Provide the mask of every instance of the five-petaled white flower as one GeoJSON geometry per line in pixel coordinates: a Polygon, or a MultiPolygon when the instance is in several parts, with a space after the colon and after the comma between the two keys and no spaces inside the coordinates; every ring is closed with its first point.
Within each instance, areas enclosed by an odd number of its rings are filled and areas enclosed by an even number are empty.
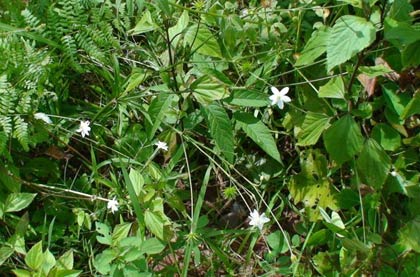
{"type": "Polygon", "coordinates": [[[288,93],[289,89],[289,87],[285,87],[279,91],[276,87],[271,87],[271,90],[273,94],[268,98],[272,101],[271,105],[277,104],[277,106],[281,109],[285,108],[284,107],[284,103],[291,102],[291,98],[285,95],[288,93]]]}
{"type": "Polygon", "coordinates": [[[160,149],[161,149],[165,151],[168,151],[168,146],[166,142],[159,141],[156,143],[155,144],[159,150],[160,149]]]}
{"type": "Polygon", "coordinates": [[[41,120],[48,124],[52,124],[52,122],[48,115],[44,114],[46,113],[39,112],[34,114],[34,118],[38,120],[41,120]]]}
{"type": "Polygon", "coordinates": [[[261,214],[261,216],[255,208],[252,213],[251,211],[249,218],[250,220],[249,225],[258,227],[261,231],[262,229],[264,224],[270,221],[266,216],[265,214],[261,214]]]}
{"type": "Polygon", "coordinates": [[[108,199],[107,208],[111,210],[112,214],[113,213],[116,211],[118,211],[119,204],[115,197],[113,199],[109,200],[108,199]]]}
{"type": "Polygon", "coordinates": [[[83,138],[87,135],[88,136],[91,129],[89,126],[90,125],[90,121],[80,121],[80,125],[78,130],[75,131],[81,133],[81,135],[83,138]]]}

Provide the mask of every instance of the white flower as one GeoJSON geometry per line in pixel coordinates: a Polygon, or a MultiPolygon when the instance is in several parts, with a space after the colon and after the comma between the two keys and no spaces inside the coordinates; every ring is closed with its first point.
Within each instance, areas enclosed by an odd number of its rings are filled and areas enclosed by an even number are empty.
{"type": "Polygon", "coordinates": [[[284,107],[284,103],[291,102],[291,98],[285,95],[288,93],[289,89],[289,87],[285,87],[280,91],[275,87],[271,87],[271,90],[273,94],[268,98],[272,101],[271,105],[277,104],[277,106],[281,109],[285,108],[284,107]]]}
{"type": "Polygon", "coordinates": [[[270,221],[266,216],[265,214],[261,214],[261,216],[255,208],[251,213],[249,217],[250,220],[249,225],[258,227],[261,231],[262,229],[264,224],[270,221]]]}
{"type": "Polygon", "coordinates": [[[117,199],[116,201],[115,196],[113,199],[109,200],[108,199],[107,208],[111,210],[112,214],[113,213],[118,210],[119,205],[117,199]]]}
{"type": "Polygon", "coordinates": [[[159,141],[156,143],[155,144],[159,150],[160,149],[161,149],[165,151],[168,151],[168,146],[166,142],[159,141]]]}
{"type": "Polygon", "coordinates": [[[390,172],[390,175],[394,177],[395,177],[399,174],[394,170],[390,172]]]}
{"type": "Polygon", "coordinates": [[[81,121],[80,124],[79,129],[75,131],[81,133],[81,135],[83,138],[87,135],[88,136],[91,129],[90,126],[89,128],[90,122],[88,121],[81,121]]]}
{"type": "Polygon", "coordinates": [[[46,113],[39,112],[34,114],[34,118],[38,120],[41,120],[48,124],[52,124],[52,122],[48,115],[44,114],[46,113]]]}

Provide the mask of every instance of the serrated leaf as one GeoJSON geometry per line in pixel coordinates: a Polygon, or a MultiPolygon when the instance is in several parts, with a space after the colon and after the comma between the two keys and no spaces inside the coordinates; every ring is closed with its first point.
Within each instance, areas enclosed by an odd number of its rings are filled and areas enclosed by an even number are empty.
{"type": "Polygon", "coordinates": [[[159,213],[153,212],[155,211],[146,210],[144,213],[144,217],[145,223],[148,229],[157,237],[161,239],[164,239],[164,228],[165,220],[161,217],[159,213]]]}
{"type": "Polygon", "coordinates": [[[221,51],[216,39],[207,27],[203,24],[197,25],[199,24],[195,24],[190,26],[186,32],[185,37],[185,43],[191,47],[191,52],[196,52],[205,55],[220,58],[222,57],[221,51]]]}
{"type": "Polygon", "coordinates": [[[330,118],[324,114],[308,112],[305,116],[301,129],[298,135],[298,141],[297,145],[302,146],[307,146],[316,144],[319,138],[322,134],[324,130],[328,128],[331,125],[329,124],[330,118]]]}
{"type": "Polygon", "coordinates": [[[35,271],[40,269],[43,264],[44,260],[44,255],[42,249],[42,241],[41,241],[37,243],[30,249],[25,257],[25,262],[28,267],[35,271]]]}
{"type": "Polygon", "coordinates": [[[234,155],[234,145],[233,128],[229,117],[224,108],[216,103],[213,103],[204,107],[203,107],[209,127],[210,133],[216,144],[226,158],[230,163],[233,163],[234,155]]]}
{"type": "Polygon", "coordinates": [[[390,151],[394,151],[400,147],[401,143],[401,138],[399,133],[394,129],[388,125],[384,123],[380,123],[380,124],[375,125],[373,129],[371,134],[372,138],[376,140],[385,150],[390,151]]]}
{"type": "Polygon", "coordinates": [[[336,66],[342,64],[367,47],[374,41],[376,36],[375,34],[376,30],[372,23],[361,17],[350,15],[344,15],[338,19],[332,28],[329,33],[327,45],[327,70],[329,71],[336,66]]]}
{"type": "Polygon", "coordinates": [[[389,173],[391,166],[391,161],[386,153],[378,144],[374,139],[368,139],[365,143],[360,155],[357,161],[357,168],[362,181],[367,185],[374,187],[376,189],[380,189],[383,185],[389,173]]]}
{"type": "Polygon", "coordinates": [[[152,255],[160,253],[164,250],[165,246],[161,241],[155,238],[151,238],[146,240],[141,244],[140,250],[142,254],[143,253],[144,253],[148,255],[152,255]]]}
{"type": "Polygon", "coordinates": [[[252,115],[247,113],[237,112],[234,115],[234,117],[237,121],[238,126],[262,149],[269,155],[276,160],[281,163],[280,153],[277,148],[276,143],[269,129],[259,120],[252,115]]]}
{"type": "Polygon", "coordinates": [[[420,38],[420,32],[416,29],[409,23],[405,22],[399,22],[395,20],[390,18],[386,18],[384,22],[384,37],[387,41],[391,42],[394,46],[401,49],[402,48],[419,40],[420,38]]]}
{"type": "Polygon", "coordinates": [[[295,65],[296,66],[300,66],[307,65],[312,63],[320,56],[325,53],[327,47],[328,33],[327,29],[321,29],[314,32],[309,40],[306,44],[304,48],[295,65]]]}
{"type": "Polygon", "coordinates": [[[345,99],[345,96],[346,90],[341,76],[339,76],[329,80],[326,84],[320,87],[318,96],[324,98],[330,98],[345,99]]]}
{"type": "Polygon", "coordinates": [[[27,193],[13,193],[9,194],[5,202],[4,207],[4,211],[7,212],[16,212],[21,210],[25,208],[30,205],[30,204],[33,200],[37,194],[27,193]]]}
{"type": "Polygon", "coordinates": [[[413,97],[404,109],[401,115],[401,119],[405,119],[412,115],[416,114],[420,114],[420,91],[417,91],[413,97]]]}
{"type": "Polygon", "coordinates": [[[329,128],[324,132],[323,139],[327,151],[332,159],[341,164],[349,160],[355,156],[361,149],[363,145],[363,137],[357,124],[354,120],[350,115],[346,115],[337,121],[329,128]]]}
{"type": "Polygon", "coordinates": [[[270,104],[268,95],[266,94],[249,90],[234,90],[231,97],[225,100],[229,104],[247,107],[264,107],[269,105],[270,104]]]}
{"type": "Polygon", "coordinates": [[[402,55],[402,60],[404,68],[413,67],[417,67],[420,63],[420,39],[415,42],[410,44],[403,50],[402,55]]]}
{"type": "Polygon", "coordinates": [[[199,103],[204,104],[209,104],[212,102],[229,96],[228,90],[226,89],[224,85],[215,79],[205,75],[196,80],[192,83],[190,87],[193,92],[194,97],[196,98],[199,103]]]}
{"type": "Polygon", "coordinates": [[[96,231],[103,236],[96,236],[96,238],[98,241],[99,242],[106,245],[111,245],[112,243],[111,231],[109,226],[105,224],[98,222],[96,222],[96,231]]]}

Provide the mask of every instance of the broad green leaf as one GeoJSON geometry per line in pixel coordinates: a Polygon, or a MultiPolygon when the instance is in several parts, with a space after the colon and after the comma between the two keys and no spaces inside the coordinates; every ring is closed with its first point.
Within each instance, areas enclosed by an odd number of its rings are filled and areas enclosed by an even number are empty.
{"type": "Polygon", "coordinates": [[[95,256],[93,263],[94,266],[97,271],[102,274],[107,274],[109,273],[111,269],[111,265],[112,261],[118,257],[118,253],[116,249],[110,248],[108,248],[101,253],[95,256]]]}
{"type": "Polygon", "coordinates": [[[112,243],[111,231],[109,226],[105,224],[98,222],[96,222],[96,231],[103,236],[96,236],[96,240],[97,239],[99,243],[107,245],[111,245],[112,243]]]}
{"type": "Polygon", "coordinates": [[[178,42],[182,36],[182,32],[187,28],[189,21],[189,16],[187,10],[184,10],[182,14],[179,18],[176,25],[172,27],[170,27],[168,31],[169,35],[169,38],[171,42],[172,47],[176,48],[178,44],[178,42]]]}
{"type": "Polygon", "coordinates": [[[225,86],[217,80],[205,75],[196,80],[192,83],[190,87],[193,92],[194,97],[202,104],[209,104],[212,102],[229,96],[229,93],[225,86]]]}
{"type": "Polygon", "coordinates": [[[249,137],[262,149],[269,155],[276,160],[281,163],[280,153],[279,152],[275,141],[269,129],[259,120],[252,115],[247,113],[237,112],[233,114],[236,120],[238,125],[247,135],[249,137]]]}
{"type": "Polygon", "coordinates": [[[148,136],[150,140],[152,140],[163,119],[168,112],[169,107],[171,103],[174,98],[173,95],[169,94],[160,94],[157,98],[153,99],[149,107],[148,112],[153,122],[153,126],[148,130],[148,136]]]}
{"type": "Polygon", "coordinates": [[[11,271],[18,277],[31,277],[34,275],[29,271],[21,269],[15,269],[11,271]]]}
{"type": "Polygon", "coordinates": [[[33,270],[40,270],[42,265],[43,265],[44,259],[44,254],[42,250],[42,241],[41,241],[37,243],[30,249],[25,257],[25,262],[27,266],[33,270]]]}
{"type": "Polygon", "coordinates": [[[295,65],[297,66],[301,66],[310,64],[314,62],[318,57],[325,53],[327,46],[328,33],[327,29],[323,28],[313,32],[311,37],[305,46],[295,65]]]}
{"type": "Polygon", "coordinates": [[[392,43],[396,47],[401,49],[402,48],[419,40],[420,38],[420,32],[409,23],[405,22],[399,22],[390,18],[386,18],[384,22],[384,35],[385,39],[392,43]]]}
{"type": "Polygon", "coordinates": [[[112,237],[112,245],[116,245],[123,239],[127,237],[130,231],[132,224],[133,223],[123,223],[115,226],[111,237],[112,237]]]}
{"type": "Polygon", "coordinates": [[[420,253],[420,216],[417,216],[417,217],[407,223],[399,232],[399,243],[406,247],[407,251],[411,249],[417,252],[418,253],[420,253]]]}
{"type": "Polygon", "coordinates": [[[165,220],[159,215],[161,214],[150,210],[146,210],[144,213],[144,217],[145,223],[147,227],[154,235],[160,239],[164,240],[164,228],[165,220]]]}
{"type": "Polygon", "coordinates": [[[47,250],[44,253],[44,257],[42,265],[42,272],[44,272],[46,276],[47,275],[53,267],[55,266],[56,262],[55,258],[51,252],[50,253],[49,249],[45,249],[47,250]]]}
{"type": "Polygon", "coordinates": [[[341,75],[337,77],[333,78],[328,81],[327,84],[323,85],[319,90],[319,97],[326,98],[332,98],[345,99],[345,95],[346,91],[341,75]]]}
{"type": "Polygon", "coordinates": [[[8,246],[2,246],[0,249],[0,267],[14,252],[13,248],[12,248],[8,246]]]}
{"type": "Polygon", "coordinates": [[[314,233],[308,238],[307,242],[307,246],[316,246],[324,244],[330,239],[332,234],[329,230],[326,229],[322,229],[314,233]]]}
{"type": "Polygon", "coordinates": [[[199,71],[204,75],[209,75],[221,82],[227,85],[232,86],[235,84],[222,72],[218,70],[213,68],[205,67],[201,68],[200,66],[199,71]]]}
{"type": "Polygon", "coordinates": [[[185,36],[185,43],[191,47],[191,52],[196,52],[201,54],[218,58],[222,57],[221,51],[216,39],[207,27],[203,24],[197,25],[199,24],[194,24],[187,29],[185,36]]]}
{"type": "Polygon", "coordinates": [[[413,10],[413,6],[409,3],[409,0],[400,0],[396,1],[393,1],[389,13],[387,17],[391,18],[397,21],[406,22],[410,22],[414,19],[413,18],[410,14],[413,10]]]}
{"type": "Polygon", "coordinates": [[[21,210],[25,208],[30,205],[30,204],[33,200],[37,194],[27,193],[12,193],[10,194],[9,194],[5,202],[4,211],[7,212],[16,212],[21,210]]]}
{"type": "Polygon", "coordinates": [[[384,96],[386,102],[386,106],[401,118],[406,106],[409,102],[410,101],[410,97],[406,94],[402,94],[402,93],[398,94],[396,93],[397,89],[396,87],[383,85],[382,87],[384,96]]]}
{"type": "Polygon", "coordinates": [[[140,252],[149,255],[151,255],[160,253],[164,250],[165,246],[161,241],[155,238],[151,238],[146,240],[141,244],[140,252]]]}
{"type": "Polygon", "coordinates": [[[305,116],[305,118],[302,125],[301,130],[297,135],[298,141],[297,145],[302,146],[307,146],[316,144],[319,138],[322,134],[324,130],[328,128],[331,125],[329,124],[330,118],[323,114],[308,112],[305,116]]]}
{"type": "MultiPolygon", "coordinates": [[[[420,65],[420,39],[415,42],[410,44],[403,50],[402,55],[402,60],[404,68],[413,67],[420,65]]],[[[420,30],[417,31],[420,33],[420,30]]]]}
{"type": "Polygon", "coordinates": [[[149,75],[149,73],[144,71],[143,69],[137,68],[133,68],[132,72],[130,76],[126,82],[125,89],[125,93],[130,91],[134,89],[140,85],[149,75]]]}
{"type": "Polygon", "coordinates": [[[403,111],[400,118],[405,119],[412,115],[416,114],[420,114],[420,91],[417,91],[414,96],[407,105],[403,111]]]}
{"type": "Polygon", "coordinates": [[[376,189],[380,189],[383,185],[390,171],[391,167],[391,160],[386,153],[378,144],[374,139],[368,139],[365,143],[363,148],[357,161],[357,167],[361,180],[367,185],[371,186],[376,189]]]}
{"type": "Polygon", "coordinates": [[[337,121],[329,128],[324,132],[323,139],[327,151],[332,159],[341,164],[349,160],[357,154],[361,149],[363,145],[363,137],[357,124],[354,120],[350,115],[346,115],[337,121]]]}
{"type": "Polygon", "coordinates": [[[269,100],[269,96],[266,94],[250,90],[234,90],[231,95],[232,96],[225,100],[223,100],[230,104],[235,105],[247,107],[264,107],[269,105],[270,104],[269,100]]]}
{"type": "Polygon", "coordinates": [[[210,133],[216,144],[226,158],[230,163],[233,163],[234,157],[234,146],[233,127],[230,119],[228,115],[223,107],[216,103],[213,103],[204,107],[203,107],[209,127],[210,133]]]}
{"type": "Polygon", "coordinates": [[[286,242],[285,244],[284,235],[279,231],[281,230],[278,230],[272,233],[267,236],[267,242],[271,249],[276,252],[281,254],[285,253],[289,250],[287,244],[286,242]]]}
{"type": "Polygon", "coordinates": [[[327,70],[329,71],[338,65],[342,64],[367,47],[375,40],[375,34],[376,30],[372,23],[369,22],[364,18],[351,15],[344,15],[338,19],[332,28],[329,33],[327,45],[327,70]]]}
{"type": "Polygon", "coordinates": [[[386,66],[381,64],[382,65],[370,66],[363,66],[359,67],[359,71],[364,74],[371,78],[379,76],[382,76],[389,73],[393,73],[394,72],[391,68],[387,67],[386,66]]]}
{"type": "Polygon", "coordinates": [[[139,171],[132,168],[130,171],[129,176],[130,180],[136,195],[139,196],[141,191],[142,191],[144,184],[144,179],[140,172],[139,171]]]}
{"type": "Polygon", "coordinates": [[[155,24],[152,18],[151,14],[149,10],[145,10],[141,19],[140,20],[133,29],[128,32],[132,35],[136,35],[151,31],[152,31],[158,28],[158,25],[155,24]]]}
{"type": "Polygon", "coordinates": [[[401,138],[399,133],[394,129],[388,125],[384,123],[380,123],[380,124],[375,125],[372,131],[372,138],[376,140],[382,147],[384,149],[388,151],[394,151],[400,147],[401,145],[401,138]]]}
{"type": "Polygon", "coordinates": [[[73,255],[73,250],[67,250],[57,261],[57,268],[61,269],[65,269],[69,270],[73,269],[74,258],[73,255]]]}

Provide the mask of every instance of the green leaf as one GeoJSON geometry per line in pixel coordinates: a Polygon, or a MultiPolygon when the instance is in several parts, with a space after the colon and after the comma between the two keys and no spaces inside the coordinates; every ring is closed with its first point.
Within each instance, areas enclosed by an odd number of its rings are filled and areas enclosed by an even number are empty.
{"type": "MultiPolygon", "coordinates": [[[[420,39],[415,42],[410,44],[403,50],[402,55],[402,60],[404,68],[413,67],[417,67],[420,63],[420,39]]],[[[416,31],[419,32],[420,34],[420,31],[416,31]]]]}
{"type": "Polygon", "coordinates": [[[190,87],[193,92],[194,97],[202,104],[210,104],[211,102],[230,96],[228,91],[223,84],[207,75],[206,75],[199,78],[192,83],[190,87]]]}
{"type": "Polygon", "coordinates": [[[207,67],[202,67],[204,68],[199,68],[200,73],[201,73],[204,75],[209,75],[214,78],[223,83],[230,86],[234,86],[234,83],[222,72],[216,69],[207,67]]]}
{"type": "Polygon", "coordinates": [[[361,149],[363,145],[363,137],[357,124],[354,120],[350,115],[346,115],[337,121],[329,128],[324,132],[323,138],[326,149],[332,159],[341,164],[349,160],[357,154],[361,149]]]}
{"type": "Polygon", "coordinates": [[[247,107],[264,107],[269,105],[270,104],[268,95],[266,94],[250,90],[234,90],[232,93],[231,97],[225,100],[223,100],[232,105],[235,105],[247,107]]]}
{"type": "Polygon", "coordinates": [[[308,112],[305,116],[305,118],[302,125],[301,130],[298,134],[298,141],[297,145],[302,146],[307,146],[316,144],[319,138],[322,134],[324,130],[328,128],[331,125],[329,124],[330,118],[324,114],[308,112]]]}
{"type": "Polygon", "coordinates": [[[378,76],[382,76],[386,74],[395,72],[395,71],[388,67],[385,67],[387,66],[380,64],[382,65],[370,66],[360,66],[359,68],[360,72],[366,75],[371,78],[377,77],[378,76]]]}
{"type": "Polygon", "coordinates": [[[238,125],[247,135],[249,137],[262,149],[269,155],[276,160],[281,163],[280,153],[277,148],[276,143],[269,129],[259,120],[252,115],[247,113],[237,112],[233,114],[236,120],[238,125]]]}
{"type": "Polygon", "coordinates": [[[133,223],[123,223],[115,226],[111,237],[112,237],[112,245],[116,245],[123,239],[127,237],[130,231],[132,224],[133,223]]]}
{"type": "Polygon", "coordinates": [[[28,267],[35,271],[40,270],[42,265],[43,265],[44,259],[44,255],[42,249],[42,241],[41,241],[37,243],[30,249],[25,257],[25,262],[28,267]]]}
{"type": "Polygon", "coordinates": [[[48,274],[53,267],[55,266],[56,262],[55,258],[51,252],[47,249],[44,253],[44,257],[42,265],[42,271],[45,275],[49,275],[48,274]]]}
{"type": "Polygon", "coordinates": [[[188,27],[189,20],[189,16],[187,10],[184,10],[182,14],[179,18],[176,25],[172,27],[170,27],[168,31],[169,35],[169,38],[173,47],[176,48],[179,40],[180,40],[182,32],[188,27]]]}
{"type": "Polygon", "coordinates": [[[313,32],[311,37],[305,46],[295,65],[296,66],[300,66],[307,65],[312,63],[320,56],[326,51],[327,46],[328,34],[328,30],[324,28],[313,32]]]}
{"type": "Polygon", "coordinates": [[[384,35],[385,39],[392,43],[396,47],[401,49],[410,44],[414,43],[420,39],[420,32],[409,23],[405,22],[399,22],[390,18],[386,18],[384,22],[384,35]]]}
{"type": "Polygon", "coordinates": [[[164,228],[165,220],[159,215],[161,214],[150,210],[146,210],[144,213],[144,217],[145,223],[148,229],[156,236],[160,239],[164,240],[164,228]]]}
{"type": "Polygon", "coordinates": [[[399,234],[399,243],[406,247],[406,249],[410,250],[411,249],[417,252],[418,253],[420,253],[420,216],[417,216],[417,217],[407,223],[404,227],[400,229],[399,234]]]}
{"type": "Polygon", "coordinates": [[[101,253],[95,256],[93,263],[94,266],[99,273],[103,274],[107,274],[110,272],[111,268],[112,261],[118,257],[118,254],[115,249],[110,248],[105,250],[101,253]]]}
{"type": "Polygon", "coordinates": [[[135,192],[136,196],[139,196],[143,188],[144,184],[144,179],[140,172],[139,171],[132,168],[130,171],[129,176],[131,183],[135,192]]]}
{"type": "Polygon", "coordinates": [[[234,144],[233,129],[230,118],[223,107],[216,103],[213,103],[204,107],[203,107],[209,127],[212,138],[215,140],[217,146],[229,162],[233,164],[234,156],[234,144]]]}
{"type": "Polygon", "coordinates": [[[140,252],[149,255],[151,255],[160,253],[164,250],[165,246],[161,241],[155,238],[151,238],[146,240],[141,244],[140,252]]]}
{"type": "Polygon", "coordinates": [[[382,147],[384,149],[388,151],[394,151],[398,149],[401,145],[401,138],[399,133],[394,129],[388,125],[384,123],[376,124],[372,131],[372,138],[374,138],[382,147]]]}
{"type": "Polygon", "coordinates": [[[110,231],[111,231],[109,226],[105,224],[98,222],[96,222],[96,231],[103,236],[96,236],[96,240],[97,239],[99,243],[107,245],[111,245],[112,243],[112,239],[110,231]]]}
{"type": "Polygon", "coordinates": [[[339,0],[340,2],[344,2],[353,6],[354,7],[361,8],[363,7],[362,2],[364,0],[339,0]]]}
{"type": "Polygon", "coordinates": [[[363,148],[357,161],[357,168],[362,181],[367,185],[371,186],[376,189],[380,189],[385,182],[390,170],[391,166],[391,160],[382,148],[378,144],[374,139],[368,139],[365,143],[363,148]]]}
{"type": "Polygon", "coordinates": [[[0,266],[14,253],[14,249],[8,246],[2,246],[0,249],[0,266]]]}
{"type": "Polygon", "coordinates": [[[351,15],[344,15],[338,19],[332,28],[329,33],[327,45],[327,70],[329,71],[336,66],[342,64],[367,47],[375,40],[375,34],[376,30],[372,23],[369,22],[364,18],[351,15]]]}
{"type": "Polygon", "coordinates": [[[397,1],[393,1],[392,5],[389,12],[388,16],[393,19],[397,21],[407,22],[411,22],[414,18],[409,14],[413,11],[413,7],[409,2],[409,0],[399,0],[397,1]]]}
{"type": "Polygon", "coordinates": [[[330,98],[345,99],[345,96],[346,90],[341,76],[338,76],[338,77],[330,79],[327,83],[321,87],[320,87],[318,96],[324,98],[330,98]]]}
{"type": "Polygon", "coordinates": [[[74,258],[73,255],[73,250],[67,250],[57,261],[57,268],[60,269],[65,269],[69,270],[73,269],[74,258]]]}
{"type": "Polygon", "coordinates": [[[150,11],[146,10],[145,10],[141,19],[140,20],[133,29],[128,32],[132,35],[136,35],[151,31],[152,31],[158,28],[158,27],[154,22],[151,15],[150,11]]]}
{"type": "Polygon", "coordinates": [[[191,47],[191,51],[196,52],[201,54],[218,58],[221,58],[222,56],[220,48],[215,38],[208,28],[203,24],[197,25],[199,24],[194,24],[187,29],[185,36],[185,43],[191,47]]]}
{"type": "Polygon", "coordinates": [[[171,103],[174,98],[174,96],[170,94],[160,94],[157,98],[153,99],[149,107],[148,112],[153,122],[153,126],[148,130],[148,136],[150,140],[152,140],[163,119],[168,112],[169,107],[171,103]]]}
{"type": "Polygon", "coordinates": [[[32,277],[33,275],[32,273],[26,270],[20,269],[15,269],[11,271],[18,277],[32,277]]]}
{"type": "Polygon", "coordinates": [[[401,119],[405,119],[412,115],[416,114],[420,114],[420,91],[417,91],[413,97],[404,109],[401,115],[401,119]]]}
{"type": "Polygon", "coordinates": [[[9,194],[5,202],[5,209],[4,207],[5,212],[16,212],[21,210],[25,208],[30,205],[30,204],[33,200],[37,194],[27,193],[13,193],[9,194]]]}
{"type": "Polygon", "coordinates": [[[276,252],[282,254],[287,252],[288,250],[287,242],[286,244],[284,238],[284,237],[280,230],[278,230],[272,233],[267,236],[267,242],[271,249],[276,252]]]}
{"type": "Polygon", "coordinates": [[[125,93],[130,91],[134,89],[140,85],[149,75],[147,71],[146,73],[143,69],[137,68],[133,68],[130,76],[126,82],[125,89],[125,93]]]}

